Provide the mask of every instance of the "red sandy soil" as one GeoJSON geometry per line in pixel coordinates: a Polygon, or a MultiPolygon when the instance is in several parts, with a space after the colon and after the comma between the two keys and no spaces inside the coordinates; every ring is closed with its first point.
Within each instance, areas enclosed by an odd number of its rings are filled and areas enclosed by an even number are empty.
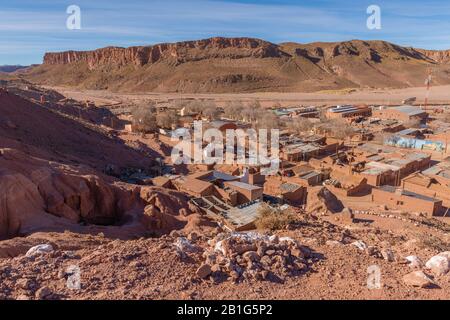
{"type": "MultiPolygon", "coordinates": [[[[411,222],[400,222],[401,228],[391,230],[391,224],[364,221],[349,225],[335,222],[337,216],[329,217],[330,223],[321,218],[305,217],[300,225],[293,230],[279,231],[280,235],[291,237],[313,252],[305,261],[307,267],[300,275],[287,277],[278,282],[249,279],[237,283],[214,275],[202,280],[195,273],[204,260],[200,251],[211,247],[206,243],[219,231],[211,228],[196,229],[200,237],[192,243],[201,249],[196,253],[187,253],[187,257],[182,260],[173,246],[178,235],[155,238],[123,241],[107,239],[101,236],[85,236],[71,233],[34,235],[29,239],[14,239],[0,247],[3,252],[6,247],[14,247],[16,242],[29,241],[15,258],[0,259],[1,278],[0,293],[2,298],[34,299],[39,289],[45,287],[51,292],[47,299],[448,299],[450,290],[450,274],[433,277],[439,287],[432,289],[415,288],[404,284],[401,277],[414,270],[402,262],[402,256],[417,255],[424,261],[441,251],[436,245],[449,247],[448,228],[440,224],[430,227],[421,224],[411,229],[411,222]],[[389,262],[380,257],[372,256],[349,243],[359,239],[380,250],[389,246],[395,253],[396,261],[389,262]],[[54,252],[31,259],[22,255],[31,244],[50,242],[57,248],[54,252]],[[69,265],[77,265],[81,270],[81,290],[67,289],[64,272],[69,265]],[[377,265],[381,270],[381,289],[367,289],[367,267],[377,265]],[[426,241],[425,235],[441,240],[433,245],[426,241]]],[[[366,220],[367,216],[356,216],[366,220]]]]}

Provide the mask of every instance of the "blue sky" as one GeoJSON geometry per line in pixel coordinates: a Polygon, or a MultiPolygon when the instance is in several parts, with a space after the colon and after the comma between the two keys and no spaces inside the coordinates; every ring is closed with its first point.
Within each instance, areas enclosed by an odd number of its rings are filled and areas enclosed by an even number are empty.
{"type": "Polygon", "coordinates": [[[88,50],[111,45],[120,46],[146,45],[155,43],[199,39],[215,36],[226,36],[235,37],[244,36],[261,38],[275,43],[292,41],[304,43],[318,41],[338,41],[354,39],[382,39],[402,45],[434,49],[450,49],[450,1],[446,0],[355,0],[351,1],[337,0],[277,0],[124,0],[120,1],[108,0],[0,0],[0,64],[24,64],[41,63],[43,55],[47,51],[77,50],[88,50]],[[380,6],[382,15],[382,30],[369,30],[366,26],[367,15],[366,10],[371,3],[380,6]],[[70,5],[78,5],[81,9],[81,30],[67,30],[66,25],[67,14],[65,9],[70,5]]]}

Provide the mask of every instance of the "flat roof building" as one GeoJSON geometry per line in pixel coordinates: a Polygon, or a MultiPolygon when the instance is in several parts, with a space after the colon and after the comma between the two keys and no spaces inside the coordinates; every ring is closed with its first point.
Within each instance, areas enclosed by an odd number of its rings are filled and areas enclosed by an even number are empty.
{"type": "Polygon", "coordinates": [[[422,122],[426,121],[428,117],[428,113],[418,107],[414,106],[408,106],[404,105],[406,106],[390,107],[391,108],[381,107],[373,111],[373,116],[382,119],[386,119],[399,120],[405,122],[409,122],[415,120],[422,122]]]}
{"type": "Polygon", "coordinates": [[[339,106],[333,107],[327,110],[326,115],[328,118],[333,119],[353,118],[360,117],[366,117],[371,116],[372,112],[372,111],[368,106],[364,105],[357,106],[349,105],[345,105],[343,106],[339,106]]]}
{"type": "Polygon", "coordinates": [[[425,213],[429,216],[439,215],[442,211],[442,200],[399,188],[388,186],[383,186],[372,189],[372,201],[381,205],[386,205],[389,209],[404,210],[408,212],[418,212],[425,213]]]}

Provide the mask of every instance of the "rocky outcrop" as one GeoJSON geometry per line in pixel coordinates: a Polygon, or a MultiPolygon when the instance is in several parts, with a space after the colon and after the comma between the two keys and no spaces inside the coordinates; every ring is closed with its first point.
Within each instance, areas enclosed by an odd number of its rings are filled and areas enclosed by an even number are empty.
{"type": "Polygon", "coordinates": [[[59,224],[79,223],[83,222],[93,224],[107,225],[117,223],[125,213],[139,203],[140,199],[136,192],[125,190],[107,182],[95,175],[86,175],[55,167],[44,160],[34,159],[19,151],[10,149],[0,149],[0,238],[7,238],[32,232],[36,230],[55,227],[59,224]]]}
{"type": "Polygon", "coordinates": [[[128,185],[106,180],[103,176],[45,160],[31,157],[24,153],[13,149],[0,149],[0,240],[42,231],[57,231],[71,230],[82,232],[82,225],[88,225],[86,232],[100,232],[128,237],[143,235],[149,233],[160,235],[187,226],[192,230],[194,224],[199,226],[203,225],[203,219],[196,215],[190,216],[192,212],[186,195],[179,192],[156,187],[144,187],[128,185]],[[190,221],[195,217],[197,221],[190,221]]]}
{"type": "Polygon", "coordinates": [[[424,55],[438,63],[450,63],[450,50],[433,50],[415,49],[424,55]]]}
{"type": "Polygon", "coordinates": [[[120,66],[130,64],[138,66],[155,63],[162,60],[171,61],[177,63],[182,63],[188,61],[195,61],[213,58],[231,58],[235,59],[249,57],[259,58],[289,56],[280,50],[277,45],[262,40],[247,38],[223,38],[217,37],[203,40],[182,42],[167,44],[159,44],[152,46],[144,46],[124,48],[118,47],[109,47],[91,51],[71,51],[56,53],[46,53],[44,57],[44,64],[49,65],[67,64],[79,62],[86,62],[91,70],[100,65],[111,64],[120,66]]]}
{"type": "Polygon", "coordinates": [[[450,84],[448,69],[448,52],[430,51],[400,46],[384,41],[369,41],[355,40],[340,42],[302,44],[298,43],[287,43],[275,44],[258,39],[246,38],[227,38],[217,37],[210,39],[125,48],[109,47],[92,51],[71,51],[56,53],[46,53],[43,64],[29,69],[25,75],[31,82],[48,85],[76,86],[87,89],[102,89],[121,92],[161,92],[216,93],[270,91],[283,92],[311,92],[331,89],[362,88],[398,88],[423,86],[423,81],[430,67],[436,67],[434,80],[436,84],[443,85],[450,84]]]}

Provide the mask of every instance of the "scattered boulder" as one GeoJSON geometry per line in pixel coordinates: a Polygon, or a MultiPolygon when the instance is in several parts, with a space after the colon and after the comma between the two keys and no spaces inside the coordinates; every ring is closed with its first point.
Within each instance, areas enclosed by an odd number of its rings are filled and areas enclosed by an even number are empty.
{"type": "Polygon", "coordinates": [[[196,232],[192,231],[194,232],[190,232],[187,237],[188,240],[193,241],[197,241],[199,237],[199,236],[196,232]]]}
{"type": "Polygon", "coordinates": [[[211,266],[208,264],[203,264],[197,269],[196,274],[199,278],[204,279],[209,276],[212,272],[211,266]]]}
{"type": "Polygon", "coordinates": [[[29,290],[33,288],[35,286],[35,282],[33,280],[26,278],[21,278],[23,279],[19,279],[16,284],[21,288],[25,290],[29,290]]]}
{"type": "Polygon", "coordinates": [[[410,267],[413,268],[421,268],[425,265],[424,264],[421,259],[416,256],[412,255],[413,256],[407,256],[405,259],[410,267]]]}
{"type": "Polygon", "coordinates": [[[54,251],[52,245],[48,244],[41,244],[32,247],[27,251],[26,256],[27,257],[34,257],[34,256],[46,253],[50,253],[54,251]]]}
{"type": "Polygon", "coordinates": [[[448,258],[446,259],[450,260],[450,251],[446,251],[446,252],[439,253],[438,256],[442,256],[448,258]]]}
{"type": "Polygon", "coordinates": [[[43,287],[39,289],[38,289],[35,294],[35,297],[40,300],[48,298],[52,295],[52,291],[47,287],[43,287]]]}
{"type": "Polygon", "coordinates": [[[449,259],[444,256],[440,255],[436,255],[431,258],[427,261],[425,266],[429,269],[436,275],[440,276],[444,275],[448,273],[450,269],[450,263],[449,259]]]}
{"type": "Polygon", "coordinates": [[[257,252],[253,251],[248,251],[243,254],[243,258],[247,260],[247,261],[256,262],[260,261],[260,257],[257,252]]]}
{"type": "Polygon", "coordinates": [[[199,248],[190,242],[187,238],[183,237],[178,237],[174,245],[178,251],[185,252],[195,252],[199,250],[199,248]]]}
{"type": "Polygon", "coordinates": [[[356,246],[359,250],[364,251],[366,250],[368,246],[362,241],[360,240],[358,240],[352,243],[351,244],[351,245],[356,246]]]}
{"type": "Polygon", "coordinates": [[[411,286],[423,288],[430,288],[436,286],[436,283],[427,275],[422,271],[413,271],[403,277],[403,282],[408,285],[411,286]]]}
{"type": "Polygon", "coordinates": [[[393,251],[390,249],[383,249],[381,250],[381,254],[383,258],[383,259],[389,262],[393,262],[395,260],[395,256],[393,251]]]}
{"type": "Polygon", "coordinates": [[[215,239],[208,242],[213,248],[213,252],[205,251],[204,255],[205,259],[205,264],[214,265],[214,276],[222,274],[231,281],[249,280],[253,279],[259,281],[271,279],[272,276],[279,279],[297,275],[307,268],[305,260],[305,249],[292,239],[288,237],[268,236],[257,233],[250,232],[244,233],[218,234],[215,239]]]}

